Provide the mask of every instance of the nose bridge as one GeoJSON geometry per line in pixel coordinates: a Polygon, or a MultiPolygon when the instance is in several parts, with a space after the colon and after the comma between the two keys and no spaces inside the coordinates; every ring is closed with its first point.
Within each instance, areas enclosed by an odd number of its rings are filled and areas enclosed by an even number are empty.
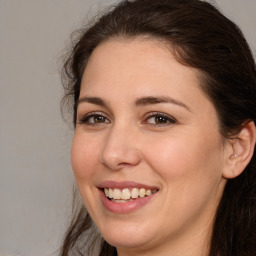
{"type": "Polygon", "coordinates": [[[132,166],[137,165],[140,161],[140,154],[137,145],[136,141],[138,140],[138,135],[133,127],[129,126],[126,122],[122,122],[118,123],[115,123],[109,130],[106,136],[101,154],[101,162],[106,165],[113,170],[117,170],[123,167],[128,165],[132,166]]]}

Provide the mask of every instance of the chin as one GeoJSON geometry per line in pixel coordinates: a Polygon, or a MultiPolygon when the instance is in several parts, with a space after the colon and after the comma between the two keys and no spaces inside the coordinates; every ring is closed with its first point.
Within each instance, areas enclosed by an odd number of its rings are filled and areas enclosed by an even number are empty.
{"type": "Polygon", "coordinates": [[[116,228],[110,228],[111,229],[105,231],[101,231],[102,234],[105,240],[111,245],[117,248],[119,247],[128,248],[138,248],[143,247],[147,244],[152,240],[153,236],[149,235],[152,234],[148,232],[148,228],[144,230],[140,226],[139,230],[137,227],[126,227],[126,225],[123,225],[122,228],[117,228],[119,226],[116,226],[116,228]]]}
{"type": "Polygon", "coordinates": [[[144,248],[146,248],[148,243],[147,239],[141,238],[138,239],[134,237],[132,238],[131,236],[127,237],[128,236],[116,237],[111,237],[113,236],[105,238],[105,239],[109,244],[117,248],[124,248],[134,250],[138,250],[144,248]]]}

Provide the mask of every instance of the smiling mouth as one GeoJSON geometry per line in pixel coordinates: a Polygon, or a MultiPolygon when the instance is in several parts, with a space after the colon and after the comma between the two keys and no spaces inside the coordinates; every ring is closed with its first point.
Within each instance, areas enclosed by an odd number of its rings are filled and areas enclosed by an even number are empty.
{"type": "Polygon", "coordinates": [[[106,197],[110,200],[117,203],[123,203],[133,201],[137,199],[147,197],[158,192],[158,189],[154,189],[138,188],[130,188],[132,189],[126,188],[122,189],[114,188],[104,188],[103,190],[106,197]]]}

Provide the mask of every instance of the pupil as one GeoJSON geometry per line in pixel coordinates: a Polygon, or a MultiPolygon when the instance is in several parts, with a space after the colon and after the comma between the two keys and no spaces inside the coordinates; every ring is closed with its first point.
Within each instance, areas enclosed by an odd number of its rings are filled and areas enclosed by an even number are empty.
{"type": "Polygon", "coordinates": [[[166,118],[164,117],[159,116],[158,118],[157,116],[156,123],[161,124],[162,123],[166,123],[166,118]]]}
{"type": "Polygon", "coordinates": [[[95,119],[95,123],[105,122],[104,121],[104,117],[100,116],[96,116],[95,119]]]}

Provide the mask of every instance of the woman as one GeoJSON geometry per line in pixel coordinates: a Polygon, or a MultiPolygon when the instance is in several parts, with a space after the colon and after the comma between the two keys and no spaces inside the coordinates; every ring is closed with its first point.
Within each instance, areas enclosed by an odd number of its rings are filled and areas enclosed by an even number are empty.
{"type": "Polygon", "coordinates": [[[254,148],[256,139],[256,73],[254,61],[246,41],[238,28],[208,3],[195,0],[138,0],[133,2],[124,1],[88,28],[83,31],[64,67],[68,80],[66,86],[66,99],[70,99],[73,105],[75,130],[72,148],[72,165],[79,191],[85,205],[76,213],[64,240],[61,255],[92,255],[94,248],[100,248],[97,255],[176,255],[246,256],[255,255],[256,235],[256,173],[254,148]]]}

